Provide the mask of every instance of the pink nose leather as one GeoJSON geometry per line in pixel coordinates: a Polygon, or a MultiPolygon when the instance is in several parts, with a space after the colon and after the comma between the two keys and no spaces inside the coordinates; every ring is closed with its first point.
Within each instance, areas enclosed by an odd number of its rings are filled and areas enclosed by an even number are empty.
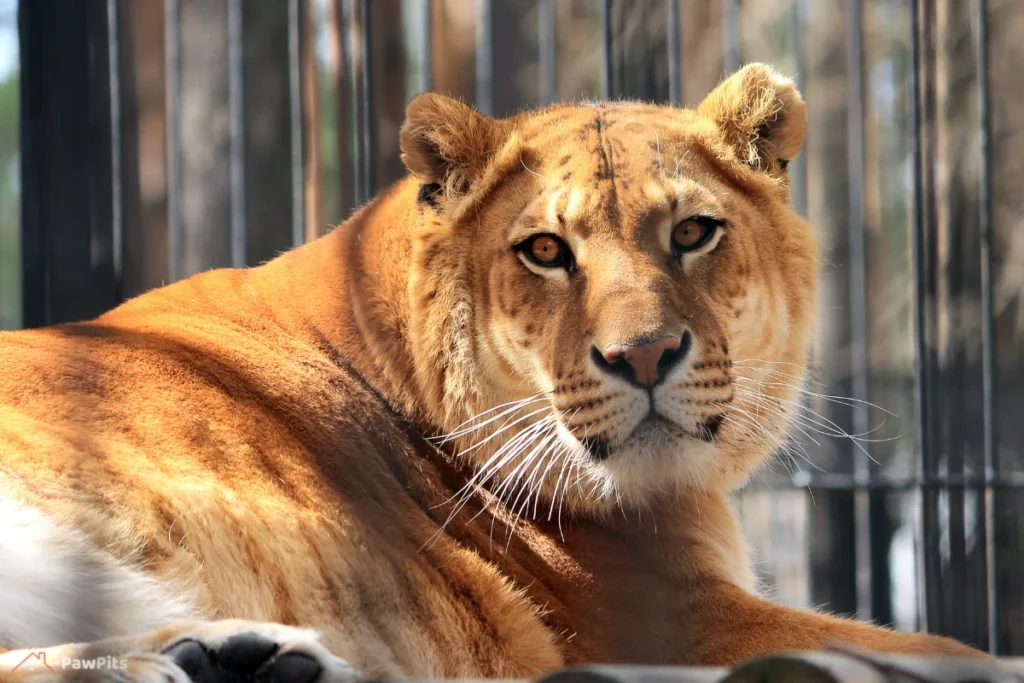
{"type": "Polygon", "coordinates": [[[634,369],[637,382],[642,385],[649,386],[654,384],[659,380],[658,363],[666,352],[678,350],[680,346],[680,340],[672,336],[666,336],[652,343],[639,345],[613,345],[606,348],[603,353],[604,359],[611,364],[623,359],[634,369]]]}

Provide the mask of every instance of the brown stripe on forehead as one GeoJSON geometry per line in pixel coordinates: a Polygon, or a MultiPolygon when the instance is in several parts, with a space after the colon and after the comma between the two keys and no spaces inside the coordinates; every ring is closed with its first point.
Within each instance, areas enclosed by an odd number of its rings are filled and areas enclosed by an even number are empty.
{"type": "Polygon", "coordinates": [[[604,110],[599,110],[594,120],[594,128],[597,138],[595,151],[598,158],[598,169],[594,176],[595,181],[599,188],[607,187],[607,196],[602,198],[602,205],[606,218],[613,223],[618,223],[621,218],[614,162],[615,152],[605,134],[604,110]]]}

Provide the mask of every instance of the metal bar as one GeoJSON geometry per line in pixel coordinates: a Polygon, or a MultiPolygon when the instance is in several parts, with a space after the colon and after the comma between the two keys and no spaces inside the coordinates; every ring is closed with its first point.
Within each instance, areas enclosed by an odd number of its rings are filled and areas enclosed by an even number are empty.
{"type": "MultiPolygon", "coordinates": [[[[927,405],[927,397],[924,388],[924,356],[926,352],[924,336],[925,323],[922,302],[925,291],[922,269],[923,261],[921,252],[924,238],[924,212],[922,190],[922,166],[923,162],[920,101],[921,95],[920,71],[921,67],[921,50],[918,26],[920,19],[919,0],[910,0],[910,49],[911,53],[910,86],[911,132],[910,138],[912,177],[911,197],[912,203],[911,255],[914,280],[914,335],[915,349],[913,365],[914,381],[914,437],[917,450],[915,454],[915,470],[918,478],[924,478],[926,472],[923,453],[927,446],[928,434],[924,427],[924,415],[927,405]]],[[[922,515],[921,527],[915,535],[919,546],[914,549],[917,557],[917,585],[923,587],[928,574],[920,558],[924,552],[926,525],[922,515]]],[[[927,604],[922,587],[918,594],[918,629],[928,630],[927,604]]],[[[924,513],[924,491],[918,490],[919,506],[924,513]]]]}
{"type": "MultiPolygon", "coordinates": [[[[925,51],[929,112],[929,162],[926,166],[933,218],[929,222],[929,252],[932,286],[928,302],[934,416],[931,422],[934,467],[951,474],[983,468],[974,456],[984,450],[979,420],[964,420],[965,412],[971,404],[981,408],[981,379],[977,360],[969,360],[967,345],[954,331],[969,296],[978,297],[978,257],[972,253],[977,247],[977,209],[960,169],[960,158],[967,151],[952,141],[970,139],[975,131],[969,129],[971,98],[959,96],[949,89],[956,82],[969,89],[975,85],[961,80],[954,70],[955,63],[971,68],[971,3],[926,3],[927,42],[925,51]],[[944,178],[946,167],[952,171],[948,188],[944,178]],[[966,38],[953,44],[953,35],[966,38]]],[[[968,508],[982,498],[969,491],[954,488],[942,492],[932,502],[941,533],[941,550],[934,548],[929,564],[941,572],[927,586],[933,631],[985,647],[987,617],[980,612],[987,607],[987,598],[981,598],[979,583],[984,580],[983,547],[979,536],[975,552],[968,552],[968,508]]],[[[973,517],[974,524],[984,524],[984,510],[979,517],[973,517]]]]}
{"type": "Polygon", "coordinates": [[[302,107],[303,99],[302,68],[302,35],[304,0],[289,0],[288,17],[289,91],[291,156],[292,208],[292,244],[297,247],[305,242],[305,163],[302,107]]]}
{"type": "MultiPolygon", "coordinates": [[[[922,160],[921,167],[922,219],[919,245],[922,292],[918,300],[922,325],[922,389],[925,400],[921,423],[928,438],[921,451],[922,462],[928,477],[937,475],[943,465],[944,445],[940,435],[940,417],[944,400],[948,403],[952,396],[942,396],[943,378],[940,368],[938,352],[940,339],[938,326],[939,278],[943,270],[938,252],[937,163],[936,22],[936,4],[924,1],[920,6],[918,30],[920,43],[921,121],[922,160]]],[[[927,626],[930,631],[943,632],[949,625],[944,587],[944,560],[940,546],[951,541],[948,523],[950,503],[944,491],[924,490],[922,496],[924,592],[927,626]]]]}
{"type": "MultiPolygon", "coordinates": [[[[996,443],[994,381],[995,377],[992,254],[991,192],[990,177],[990,131],[988,41],[988,0],[978,0],[975,6],[978,35],[976,42],[978,77],[979,141],[981,158],[979,167],[978,192],[980,241],[981,314],[983,405],[983,448],[985,479],[994,480],[998,476],[999,467],[996,443]]],[[[997,575],[999,549],[995,541],[997,518],[992,486],[985,490],[986,556],[986,574],[988,589],[988,617],[989,651],[994,655],[998,655],[999,627],[999,602],[997,575]]]]}
{"type": "Polygon", "coordinates": [[[229,113],[229,150],[232,266],[236,268],[245,267],[247,260],[247,235],[245,174],[244,95],[243,5],[242,0],[227,0],[229,113]]]}
{"type": "MultiPolygon", "coordinates": [[[[930,409],[927,336],[928,321],[925,306],[927,291],[927,235],[925,222],[924,171],[924,125],[922,109],[923,87],[922,78],[921,11],[920,0],[911,0],[911,66],[910,83],[911,87],[912,215],[912,268],[914,276],[914,324],[915,346],[914,363],[915,439],[917,447],[915,466],[918,478],[923,479],[931,474],[927,459],[931,451],[930,431],[927,426],[930,409]]],[[[930,535],[936,523],[929,513],[928,492],[922,489],[918,496],[921,509],[921,527],[916,535],[921,546],[917,548],[919,580],[918,628],[927,631],[930,623],[928,591],[927,586],[930,579],[937,579],[934,568],[930,566],[928,546],[935,540],[930,535]]]]}
{"type": "Polygon", "coordinates": [[[110,101],[111,155],[111,198],[112,260],[115,282],[119,284],[122,277],[124,233],[123,206],[122,157],[123,151],[122,140],[120,60],[118,0],[107,0],[107,21],[110,101]]]}
{"type": "Polygon", "coordinates": [[[364,178],[362,186],[363,192],[363,202],[368,201],[372,198],[375,191],[375,156],[376,150],[373,96],[374,96],[373,81],[371,28],[372,12],[370,0],[361,0],[361,18],[360,26],[362,34],[362,110],[362,128],[363,150],[362,155],[364,178]]]}
{"type": "Polygon", "coordinates": [[[739,69],[742,63],[741,9],[741,0],[725,0],[722,7],[723,15],[723,45],[724,51],[723,56],[724,66],[726,73],[731,73],[739,69]]]}
{"type": "Polygon", "coordinates": [[[316,46],[319,30],[317,16],[320,6],[307,2],[300,16],[301,23],[300,60],[302,83],[302,125],[304,133],[303,143],[305,176],[304,185],[305,209],[303,235],[304,241],[312,241],[323,235],[326,225],[322,213],[324,209],[322,198],[325,170],[321,157],[323,130],[320,124],[322,116],[322,96],[318,87],[320,72],[317,61],[316,46]]]}
{"type": "Polygon", "coordinates": [[[856,545],[851,537],[851,532],[855,527],[855,500],[858,490],[844,487],[827,490],[808,489],[816,512],[809,519],[808,531],[811,547],[811,555],[809,565],[810,590],[809,597],[814,604],[828,604],[831,610],[841,614],[854,614],[858,611],[857,596],[857,556],[856,545]]]}
{"type": "MultiPolygon", "coordinates": [[[[847,6],[851,12],[848,20],[847,91],[848,181],[849,221],[849,253],[851,313],[851,370],[852,388],[855,405],[852,409],[854,430],[862,434],[869,430],[869,416],[867,406],[869,396],[867,276],[867,242],[864,212],[864,126],[862,20],[863,7],[861,0],[850,0],[847,6]]],[[[866,480],[870,475],[871,464],[870,455],[866,449],[857,451],[854,469],[857,476],[866,480]]]]}
{"type": "Polygon", "coordinates": [[[356,171],[352,147],[354,110],[352,80],[350,70],[352,62],[351,39],[351,0],[332,0],[329,6],[331,11],[331,73],[333,80],[333,93],[335,104],[337,157],[338,161],[338,182],[339,216],[346,217],[358,201],[356,171]]]}
{"type": "MultiPolygon", "coordinates": [[[[805,92],[806,76],[804,72],[805,63],[802,45],[802,31],[804,11],[804,0],[793,0],[789,25],[789,36],[790,50],[793,58],[795,83],[801,92],[805,92]]],[[[790,162],[791,202],[794,209],[803,215],[807,214],[807,152],[805,151],[790,162]]]]}
{"type": "Polygon", "coordinates": [[[361,0],[338,0],[344,2],[343,22],[345,26],[345,51],[347,58],[347,77],[351,85],[346,94],[348,101],[347,111],[351,119],[351,125],[348,133],[349,139],[349,157],[352,182],[353,201],[350,208],[355,209],[362,203],[367,193],[364,188],[364,165],[363,160],[366,144],[362,121],[364,116],[363,94],[363,65],[368,47],[362,40],[361,0]]]}
{"type": "Polygon", "coordinates": [[[180,0],[165,0],[165,70],[166,144],[168,227],[168,278],[173,282],[183,277],[183,215],[182,172],[181,87],[181,25],[180,0]]]}
{"type": "MultiPolygon", "coordinates": [[[[854,434],[864,434],[869,431],[868,396],[869,374],[868,351],[867,272],[867,243],[863,205],[864,159],[864,131],[862,19],[863,8],[861,0],[849,0],[847,66],[848,207],[851,381],[854,404],[851,409],[854,434]]],[[[870,502],[866,492],[858,492],[855,498],[855,520],[857,595],[858,615],[863,619],[870,619],[872,582],[871,569],[870,502]]],[[[862,443],[854,451],[854,476],[861,482],[867,482],[871,475],[870,444],[862,443]]]]}
{"type": "Polygon", "coordinates": [[[432,52],[432,5],[431,0],[418,0],[419,20],[421,35],[419,59],[420,70],[418,88],[419,92],[426,92],[432,89],[432,71],[433,67],[432,52]]]}
{"type": "Polygon", "coordinates": [[[899,523],[893,516],[890,507],[891,493],[868,488],[863,495],[868,499],[867,508],[870,555],[867,559],[871,584],[869,611],[872,622],[893,627],[896,617],[893,600],[893,582],[890,564],[890,551],[899,523]]]}
{"type": "Polygon", "coordinates": [[[612,10],[612,0],[603,0],[601,7],[600,24],[601,22],[603,54],[601,79],[602,85],[602,98],[613,99],[613,56],[612,10]]]}
{"type": "MultiPolygon", "coordinates": [[[[90,290],[89,304],[93,309],[69,310],[62,313],[62,319],[83,319],[95,316],[119,303],[120,270],[115,268],[115,250],[120,251],[114,237],[120,238],[124,232],[114,233],[114,169],[115,153],[120,153],[119,144],[114,143],[119,131],[114,128],[114,117],[111,72],[117,69],[116,52],[116,11],[111,22],[108,0],[89,0],[87,14],[87,23],[84,27],[87,38],[85,55],[88,99],[85,107],[87,114],[82,123],[88,144],[88,155],[81,179],[89,205],[87,237],[90,247],[76,258],[82,260],[80,276],[89,280],[86,287],[58,262],[54,263],[54,283],[58,285],[57,295],[62,298],[68,297],[67,290],[74,288],[90,290]]],[[[70,222],[63,230],[74,230],[81,225],[81,216],[70,222]]],[[[58,227],[54,232],[62,243],[66,238],[58,227]]],[[[62,88],[60,83],[48,87],[62,88]]]]}
{"type": "MultiPolygon", "coordinates": [[[[166,255],[162,264],[145,264],[146,245],[154,236],[152,230],[145,233],[142,218],[140,179],[138,98],[136,93],[135,24],[137,8],[134,3],[115,0],[116,8],[116,78],[110,86],[119,93],[113,101],[112,124],[112,138],[116,136],[115,168],[111,172],[117,179],[114,207],[118,215],[115,228],[120,227],[120,237],[114,237],[114,245],[119,259],[118,286],[118,300],[133,297],[166,279],[166,255]]],[[[166,248],[166,233],[161,233],[164,243],[161,252],[166,248]]]]}
{"type": "MultiPolygon", "coordinates": [[[[929,179],[926,143],[926,95],[923,74],[926,45],[926,22],[922,22],[922,5],[920,0],[911,0],[911,107],[912,197],[913,201],[912,224],[912,268],[914,273],[915,397],[915,434],[917,446],[916,469],[921,480],[933,475],[932,412],[932,358],[929,311],[927,307],[932,291],[929,247],[928,212],[925,185],[929,179]]],[[[941,597],[934,588],[941,578],[941,562],[937,547],[940,529],[936,506],[936,492],[922,489],[920,493],[921,527],[919,534],[921,556],[919,585],[923,587],[920,596],[920,627],[927,631],[941,611],[941,597]]]]}
{"type": "Polygon", "coordinates": [[[542,103],[547,104],[557,101],[557,16],[555,0],[540,0],[538,9],[539,21],[538,31],[539,53],[540,83],[540,95],[542,103]]]}
{"type": "Polygon", "coordinates": [[[679,0],[667,0],[667,40],[668,62],[669,97],[670,103],[677,106],[681,103],[680,42],[680,23],[679,0]]]}
{"type": "Polygon", "coordinates": [[[477,107],[483,114],[492,115],[494,108],[493,85],[494,60],[493,56],[492,13],[491,0],[477,0],[477,11],[475,37],[475,98],[477,107]]]}
{"type": "MultiPolygon", "coordinates": [[[[83,287],[83,280],[77,280],[57,262],[53,280],[60,288],[57,295],[64,299],[69,294],[59,291],[75,288],[90,290],[89,304],[93,309],[69,310],[62,314],[63,320],[91,318],[119,303],[120,271],[115,268],[115,251],[120,251],[114,237],[120,238],[123,232],[114,233],[115,185],[114,169],[115,155],[121,151],[114,138],[120,133],[115,129],[111,73],[117,69],[116,52],[116,11],[111,22],[109,0],[88,0],[87,23],[84,28],[86,35],[86,69],[88,99],[85,107],[87,114],[82,124],[88,144],[88,154],[81,179],[89,205],[87,237],[90,248],[75,258],[82,260],[80,276],[88,279],[88,287],[83,287]]],[[[70,222],[64,230],[74,230],[81,225],[81,216],[77,221],[70,222]]],[[[59,226],[53,233],[59,235],[62,230],[59,226]]],[[[58,84],[48,86],[60,88],[65,86],[58,84]]],[[[67,238],[62,235],[59,239],[63,242],[67,238]]]]}

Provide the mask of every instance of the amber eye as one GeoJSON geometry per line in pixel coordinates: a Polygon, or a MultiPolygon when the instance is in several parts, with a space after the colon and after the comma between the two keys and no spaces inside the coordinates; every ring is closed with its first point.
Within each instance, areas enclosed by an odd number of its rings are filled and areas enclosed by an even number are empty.
{"type": "Polygon", "coordinates": [[[542,235],[532,240],[529,247],[531,256],[537,261],[546,264],[553,264],[559,261],[561,255],[562,247],[560,243],[555,237],[548,235],[542,235]]]}
{"type": "Polygon", "coordinates": [[[674,253],[679,254],[695,250],[703,246],[713,237],[721,222],[707,217],[693,217],[680,222],[672,231],[672,248],[674,253]]]}
{"type": "Polygon", "coordinates": [[[557,236],[549,234],[541,234],[530,237],[514,247],[533,263],[541,267],[550,268],[564,267],[568,269],[572,269],[572,254],[565,242],[557,236]]]}

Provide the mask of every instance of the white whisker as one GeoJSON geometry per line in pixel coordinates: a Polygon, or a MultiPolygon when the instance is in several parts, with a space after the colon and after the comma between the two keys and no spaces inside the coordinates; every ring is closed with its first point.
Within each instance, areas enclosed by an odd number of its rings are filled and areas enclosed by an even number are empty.
{"type": "Polygon", "coordinates": [[[492,423],[523,408],[528,405],[547,398],[547,394],[542,394],[526,399],[514,402],[507,403],[479,414],[464,422],[448,434],[435,437],[430,438],[444,444],[454,439],[468,434],[483,428],[492,423]],[[498,415],[492,417],[481,423],[468,426],[464,426],[480,417],[510,405],[511,406],[498,415]]]}

